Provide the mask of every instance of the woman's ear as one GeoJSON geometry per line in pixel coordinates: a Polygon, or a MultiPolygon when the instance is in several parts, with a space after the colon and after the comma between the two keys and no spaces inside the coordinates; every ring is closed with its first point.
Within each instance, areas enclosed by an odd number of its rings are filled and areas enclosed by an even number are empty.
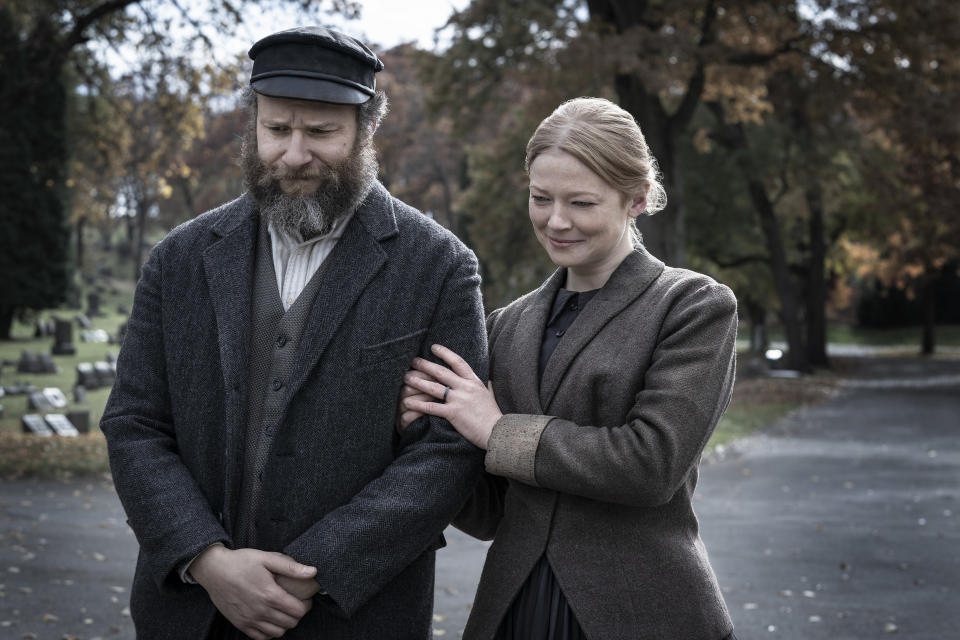
{"type": "Polygon", "coordinates": [[[646,198],[649,188],[646,184],[643,189],[634,196],[629,211],[629,215],[631,218],[635,218],[642,214],[646,208],[646,198]]]}

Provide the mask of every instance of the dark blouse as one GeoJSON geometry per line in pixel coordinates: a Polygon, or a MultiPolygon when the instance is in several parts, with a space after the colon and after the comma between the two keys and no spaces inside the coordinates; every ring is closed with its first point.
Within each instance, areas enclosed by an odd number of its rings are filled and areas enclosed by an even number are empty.
{"type": "MultiPolygon", "coordinates": [[[[557,581],[545,553],[536,564],[505,615],[496,636],[496,640],[587,640],[557,581]]],[[[543,333],[539,361],[539,376],[541,380],[547,362],[568,328],[572,325],[579,312],[599,290],[576,292],[560,288],[557,293],[543,333]]]]}

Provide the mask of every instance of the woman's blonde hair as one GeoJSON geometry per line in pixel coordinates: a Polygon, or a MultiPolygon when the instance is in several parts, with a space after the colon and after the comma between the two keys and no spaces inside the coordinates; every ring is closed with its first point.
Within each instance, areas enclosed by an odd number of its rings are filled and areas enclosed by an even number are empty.
{"type": "Polygon", "coordinates": [[[662,185],[656,160],[653,156],[639,127],[630,113],[604,98],[580,97],[564,102],[541,122],[527,144],[525,166],[528,173],[531,165],[538,155],[554,148],[568,153],[576,158],[627,199],[631,199],[647,185],[645,215],[652,215],[666,206],[666,193],[662,185]]]}

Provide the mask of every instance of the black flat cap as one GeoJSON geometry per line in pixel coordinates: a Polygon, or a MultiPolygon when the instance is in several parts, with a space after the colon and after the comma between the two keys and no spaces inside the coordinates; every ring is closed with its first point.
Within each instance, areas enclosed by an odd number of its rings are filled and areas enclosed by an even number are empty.
{"type": "Polygon", "coordinates": [[[360,104],[368,101],[375,93],[375,74],[384,68],[383,64],[367,46],[352,37],[321,26],[308,26],[281,31],[265,37],[254,44],[247,55],[254,61],[250,84],[255,91],[268,96],[312,100],[345,104],[360,104]]]}

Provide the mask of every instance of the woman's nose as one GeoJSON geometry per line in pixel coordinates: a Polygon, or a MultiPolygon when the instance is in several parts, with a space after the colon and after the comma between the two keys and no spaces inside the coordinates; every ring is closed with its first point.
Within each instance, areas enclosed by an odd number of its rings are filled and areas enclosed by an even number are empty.
{"type": "Polygon", "coordinates": [[[569,219],[565,214],[562,207],[557,204],[554,204],[551,209],[550,214],[547,220],[547,224],[548,228],[558,230],[566,229],[570,227],[570,223],[569,219]]]}

